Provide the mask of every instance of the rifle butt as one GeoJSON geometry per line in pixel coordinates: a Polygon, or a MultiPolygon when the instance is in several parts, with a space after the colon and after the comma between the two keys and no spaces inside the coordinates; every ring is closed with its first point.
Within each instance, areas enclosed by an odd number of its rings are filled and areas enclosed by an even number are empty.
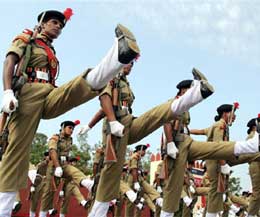
{"type": "Polygon", "coordinates": [[[107,142],[106,146],[105,153],[104,163],[113,163],[117,162],[117,159],[115,151],[112,140],[112,136],[113,135],[109,134],[107,136],[107,142]]]}
{"type": "Polygon", "coordinates": [[[220,173],[219,171],[218,178],[217,192],[221,193],[225,193],[226,187],[226,182],[225,175],[220,173]]]}

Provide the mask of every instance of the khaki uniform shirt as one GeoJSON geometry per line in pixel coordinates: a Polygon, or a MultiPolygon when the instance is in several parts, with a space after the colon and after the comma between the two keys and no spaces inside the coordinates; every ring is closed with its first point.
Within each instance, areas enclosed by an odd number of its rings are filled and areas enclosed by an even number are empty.
{"type": "MultiPolygon", "coordinates": [[[[48,56],[44,48],[34,43],[32,43],[32,51],[30,59],[28,65],[28,67],[49,68],[48,56]]],[[[15,54],[20,58],[24,55],[26,46],[28,45],[30,39],[30,35],[25,33],[21,33],[23,34],[18,35],[13,41],[10,47],[7,52],[6,56],[11,53],[15,54]]],[[[51,43],[51,42],[46,36],[42,34],[38,34],[36,38],[41,40],[45,42],[50,47],[54,54],[55,54],[55,52],[54,48],[51,43]]]]}
{"type": "Polygon", "coordinates": [[[64,156],[69,158],[70,152],[72,149],[72,137],[65,137],[61,135],[55,135],[49,140],[48,145],[49,149],[52,149],[56,150],[59,157],[64,156]]]}

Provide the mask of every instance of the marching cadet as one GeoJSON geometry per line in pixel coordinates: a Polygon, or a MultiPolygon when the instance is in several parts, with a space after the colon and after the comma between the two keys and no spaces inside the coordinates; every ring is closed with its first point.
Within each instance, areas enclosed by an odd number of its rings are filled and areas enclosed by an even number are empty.
{"type": "MultiPolygon", "coordinates": [[[[210,188],[209,193],[207,197],[207,210],[206,217],[212,217],[223,211],[224,207],[223,206],[223,195],[227,190],[228,181],[226,177],[230,175],[230,167],[225,160],[207,160],[206,163],[207,171],[210,181],[210,188]],[[222,183],[222,186],[219,184],[222,183]]],[[[234,103],[234,105],[228,104],[224,104],[218,107],[217,110],[218,115],[215,118],[215,122],[212,127],[202,130],[201,129],[202,133],[208,137],[208,141],[229,141],[229,128],[232,124],[235,119],[235,111],[238,107],[238,103],[234,103]]],[[[191,134],[192,133],[200,134],[195,130],[191,130],[191,134]]]]}
{"type": "Polygon", "coordinates": [[[72,134],[75,126],[79,124],[78,120],[74,122],[72,121],[65,121],[61,123],[61,127],[60,134],[56,134],[52,136],[48,143],[50,156],[51,160],[48,166],[46,178],[46,182],[47,182],[45,190],[43,193],[41,206],[40,217],[46,217],[47,211],[53,208],[53,199],[55,191],[56,185],[55,180],[62,178],[66,179],[71,180],[79,186],[85,187],[91,193],[91,189],[95,181],[90,180],[78,169],[70,164],[69,165],[69,160],[70,153],[72,149],[72,134]]]}
{"type": "MultiPolygon", "coordinates": [[[[97,66],[92,69],[88,69],[80,75],[66,84],[57,88],[55,82],[59,70],[58,61],[52,43],[60,34],[73,13],[70,8],[62,12],[51,10],[42,12],[38,17],[39,23],[34,32],[29,30],[25,30],[13,40],[12,44],[7,52],[3,70],[3,83],[4,91],[1,111],[11,115],[6,124],[6,114],[2,116],[1,126],[6,125],[9,132],[8,143],[2,158],[2,167],[0,173],[0,217],[10,216],[16,193],[18,190],[26,187],[30,148],[35,133],[41,119],[49,119],[54,118],[91,99],[98,95],[100,90],[113,78],[124,65],[129,63],[139,55],[139,49],[134,36],[128,29],[121,25],[118,25],[115,30],[116,38],[112,47],[107,54],[97,66]]],[[[114,126],[112,130],[114,133],[114,126]]]]}
{"type": "MultiPolygon", "coordinates": [[[[62,200],[62,203],[60,213],[60,217],[65,217],[68,211],[68,208],[71,196],[74,196],[78,202],[78,204],[86,209],[87,209],[89,205],[89,201],[85,200],[84,196],[82,194],[79,189],[79,187],[73,180],[65,179],[65,183],[64,183],[62,191],[59,194],[59,200],[62,200]],[[62,198],[63,197],[65,198],[62,198]]],[[[70,164],[75,167],[77,162],[80,158],[78,157],[74,157],[69,160],[70,164]]]]}
{"type": "Polygon", "coordinates": [[[97,216],[102,217],[106,215],[109,206],[109,202],[118,196],[120,180],[116,178],[120,176],[125,158],[126,146],[137,142],[157,129],[165,123],[173,119],[174,116],[182,113],[211,95],[214,91],[212,86],[207,81],[199,79],[197,76],[197,72],[194,73],[196,78],[193,82],[193,86],[181,97],[177,99],[173,99],[150,110],[139,117],[135,118],[132,115],[132,108],[131,108],[134,98],[128,82],[126,79],[126,75],[130,73],[133,64],[128,64],[128,70],[126,66],[124,69],[124,74],[110,82],[100,95],[102,110],[106,117],[106,123],[107,132],[105,141],[107,141],[106,145],[114,156],[116,152],[116,160],[107,162],[101,172],[100,182],[98,186],[96,199],[92,210],[89,215],[91,217],[97,216]],[[116,151],[112,152],[113,142],[115,145],[116,151]]]}
{"type": "MultiPolygon", "coordinates": [[[[259,214],[260,208],[260,162],[254,161],[249,163],[249,173],[251,178],[252,188],[253,191],[249,201],[248,213],[248,217],[252,217],[259,214]]],[[[251,119],[247,124],[248,129],[249,128],[247,132],[248,134],[248,139],[252,138],[257,131],[257,123],[258,123],[260,119],[260,115],[257,116],[259,117],[251,119]]]]}
{"type": "MultiPolygon", "coordinates": [[[[230,167],[225,160],[207,160],[206,163],[208,173],[210,180],[210,188],[209,193],[207,199],[207,212],[206,217],[212,217],[217,215],[217,213],[224,211],[223,202],[223,196],[228,190],[228,180],[227,178],[230,174],[230,167]],[[221,190],[219,184],[222,180],[225,186],[221,190]]],[[[229,141],[229,128],[232,124],[235,119],[234,111],[238,108],[237,104],[232,105],[230,104],[223,104],[216,109],[218,114],[215,118],[216,123],[210,128],[209,132],[207,132],[208,137],[208,141],[229,141]]]]}
{"type": "MultiPolygon", "coordinates": [[[[155,204],[161,207],[162,205],[162,198],[161,198],[159,193],[149,184],[145,180],[143,176],[143,171],[141,163],[141,159],[145,154],[146,150],[149,146],[149,144],[145,145],[137,145],[134,152],[130,158],[128,167],[129,169],[128,181],[128,185],[132,188],[139,194],[143,196],[147,204],[152,211],[155,212],[155,204]]],[[[137,209],[135,213],[134,205],[131,203],[127,202],[126,207],[126,211],[125,215],[126,217],[137,216],[141,216],[141,211],[137,209]]]]}
{"type": "Polygon", "coordinates": [[[35,167],[37,168],[36,177],[30,188],[30,217],[35,217],[36,215],[36,211],[40,200],[43,192],[46,185],[46,174],[48,166],[49,160],[49,153],[47,150],[44,154],[44,159],[35,167]]]}
{"type": "MultiPolygon", "coordinates": [[[[179,201],[181,194],[184,177],[184,172],[187,160],[189,161],[198,159],[203,160],[209,159],[218,160],[225,160],[242,154],[257,153],[259,150],[259,142],[258,133],[251,139],[246,141],[234,142],[199,142],[192,139],[187,133],[184,129],[179,130],[179,134],[176,134],[176,129],[171,127],[173,125],[168,124],[169,129],[166,126],[165,133],[167,141],[167,151],[168,157],[167,159],[169,167],[169,177],[166,185],[164,189],[163,207],[161,213],[161,217],[172,217],[179,208],[179,201]]],[[[203,75],[197,72],[199,79],[203,80],[207,79],[203,75]]],[[[184,97],[190,89],[183,90],[184,97]]],[[[176,96],[177,100],[183,96],[176,96]]],[[[190,88],[193,88],[192,84],[190,88]]],[[[180,116],[183,113],[179,113],[180,116]]]]}
{"type": "MultiPolygon", "coordinates": [[[[163,167],[163,163],[165,162],[161,161],[160,162],[157,166],[157,168],[155,174],[154,186],[156,190],[160,195],[162,198],[163,196],[163,190],[165,183],[165,174],[163,170],[164,169],[163,167]]],[[[160,206],[156,205],[156,209],[155,216],[158,217],[160,216],[161,208],[160,206]]]]}
{"type": "MultiPolygon", "coordinates": [[[[111,201],[115,201],[116,205],[115,216],[121,216],[122,210],[122,209],[118,207],[122,207],[123,203],[121,203],[124,197],[124,196],[139,209],[143,209],[143,202],[141,198],[137,198],[137,195],[130,187],[126,182],[127,175],[126,174],[128,169],[124,168],[121,176],[119,193],[119,197],[111,201]]],[[[95,202],[94,201],[96,194],[96,190],[98,185],[101,172],[102,169],[104,165],[104,147],[102,146],[98,148],[97,148],[93,162],[93,170],[94,184],[92,188],[91,197],[91,202],[95,202]]]]}

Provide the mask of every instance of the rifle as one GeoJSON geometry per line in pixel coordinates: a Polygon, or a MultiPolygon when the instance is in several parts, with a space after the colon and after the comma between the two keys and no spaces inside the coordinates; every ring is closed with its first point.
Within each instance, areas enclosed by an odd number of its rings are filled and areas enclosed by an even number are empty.
{"type": "Polygon", "coordinates": [[[162,167],[158,178],[161,179],[168,179],[168,166],[167,153],[166,144],[167,146],[166,142],[164,142],[163,134],[162,132],[161,139],[161,154],[163,161],[163,165],[162,167]]]}
{"type": "MultiPolygon", "coordinates": [[[[220,168],[218,174],[218,179],[217,192],[221,193],[225,193],[228,189],[228,185],[229,175],[222,174],[220,170],[220,168]]],[[[224,131],[224,136],[223,140],[226,141],[230,140],[229,139],[229,129],[227,124],[226,127],[224,131]]],[[[234,106],[233,107],[234,109],[234,106]]]]}
{"type": "MultiPolygon", "coordinates": [[[[104,163],[113,163],[117,162],[117,158],[113,142],[115,140],[117,140],[118,143],[118,138],[116,138],[111,134],[111,130],[109,125],[107,122],[107,132],[106,143],[105,156],[104,163]]],[[[118,109],[119,99],[119,81],[118,79],[114,79],[112,94],[112,103],[115,114],[118,109]]]]}
{"type": "Polygon", "coordinates": [[[100,174],[103,167],[104,159],[104,152],[103,155],[101,151],[101,155],[102,154],[100,159],[97,165],[95,166],[97,167],[93,167],[94,182],[93,186],[91,190],[91,197],[90,197],[93,202],[95,199],[97,189],[100,177],[100,174]]]}
{"type": "MultiPolygon", "coordinates": [[[[31,38],[30,39],[30,43],[27,44],[25,49],[25,53],[21,59],[20,60],[16,68],[16,72],[14,74],[12,78],[11,85],[13,92],[14,90],[15,97],[19,98],[18,97],[19,92],[22,87],[27,81],[28,77],[26,73],[26,69],[30,59],[31,55],[32,47],[32,43],[35,39],[37,35],[41,30],[41,26],[43,19],[45,15],[45,11],[42,15],[38,25],[35,26],[34,31],[31,38]]],[[[7,122],[7,119],[9,115],[8,113],[3,112],[0,119],[0,142],[1,152],[0,154],[1,156],[4,152],[8,144],[8,134],[9,134],[8,130],[4,132],[10,119],[9,118],[7,122]]],[[[14,104],[12,101],[9,106],[11,110],[14,108],[14,104]]]]}
{"type": "MultiPolygon", "coordinates": [[[[223,193],[227,193],[229,182],[229,175],[222,174],[219,170],[218,177],[218,183],[217,192],[223,193]]],[[[228,122],[224,130],[224,136],[223,141],[229,141],[229,126],[231,126],[234,119],[235,112],[239,107],[239,103],[237,102],[235,102],[232,107],[231,113],[229,117],[228,122]]]]}
{"type": "MultiPolygon", "coordinates": [[[[60,208],[63,202],[64,198],[65,195],[62,196],[62,198],[59,194],[55,203],[54,203],[58,210],[59,206],[60,208]]],[[[60,181],[58,189],[60,189],[59,193],[61,191],[63,191],[64,185],[64,179],[62,178],[60,178],[60,181]]]]}
{"type": "Polygon", "coordinates": [[[113,136],[112,136],[109,124],[107,122],[107,134],[106,143],[105,156],[104,163],[110,163],[117,162],[117,159],[113,143],[113,136]]]}

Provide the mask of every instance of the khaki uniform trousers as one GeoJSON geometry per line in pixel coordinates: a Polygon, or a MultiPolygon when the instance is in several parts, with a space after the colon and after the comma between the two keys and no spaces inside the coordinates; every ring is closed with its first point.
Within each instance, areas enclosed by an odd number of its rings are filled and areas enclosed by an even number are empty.
{"type": "Polygon", "coordinates": [[[41,197],[44,191],[45,186],[46,188],[46,183],[45,179],[43,179],[40,184],[35,187],[35,192],[33,193],[32,194],[30,206],[30,210],[35,213],[37,209],[39,203],[41,199],[41,197]]]}
{"type": "Polygon", "coordinates": [[[252,189],[253,191],[249,201],[248,215],[257,215],[259,211],[260,207],[260,162],[251,162],[249,168],[250,178],[251,176],[252,189]]]}
{"type": "MultiPolygon", "coordinates": [[[[155,212],[155,208],[156,209],[153,201],[160,197],[160,194],[148,183],[142,177],[139,178],[139,183],[142,189],[143,196],[142,196],[145,200],[145,202],[150,209],[154,212],[155,212]]],[[[133,203],[129,201],[127,201],[126,206],[125,216],[127,217],[131,217],[136,216],[137,217],[141,216],[141,210],[137,209],[133,203]],[[134,214],[135,212],[135,215],[134,214]]],[[[133,187],[134,183],[133,182],[133,178],[131,174],[128,177],[128,182],[129,186],[133,187]]]]}
{"type": "Polygon", "coordinates": [[[164,197],[163,210],[171,213],[176,212],[179,208],[179,202],[181,194],[183,184],[184,180],[184,173],[187,160],[191,160],[202,159],[202,160],[211,159],[218,160],[227,159],[234,156],[234,146],[235,142],[201,142],[195,141],[189,136],[185,135],[184,141],[179,144],[179,153],[178,158],[174,160],[168,157],[169,177],[164,188],[164,197]]]}
{"type": "MultiPolygon", "coordinates": [[[[55,192],[53,188],[52,177],[54,173],[54,168],[51,163],[48,167],[46,174],[46,188],[44,188],[44,191],[42,197],[41,207],[41,211],[47,211],[53,208],[53,201],[55,192]]],[[[86,178],[86,177],[83,172],[82,172],[78,169],[75,167],[71,165],[64,165],[62,166],[63,172],[63,176],[61,177],[66,179],[66,181],[70,181],[73,180],[76,185],[80,186],[81,181],[86,178]]],[[[60,179],[55,177],[55,180],[58,181],[60,179]]]]}
{"type": "Polygon", "coordinates": [[[8,146],[2,160],[2,164],[0,172],[0,192],[14,192],[26,187],[29,163],[29,159],[31,144],[41,119],[49,119],[54,118],[91,99],[98,95],[98,91],[92,91],[90,86],[83,77],[88,73],[86,72],[67,83],[55,89],[51,84],[35,83],[27,83],[22,87],[19,99],[19,107],[11,116],[8,126],[9,131],[8,146]]]}
{"type": "Polygon", "coordinates": [[[173,100],[169,100],[169,101],[154,108],[137,118],[133,118],[133,115],[128,115],[122,118],[120,122],[125,126],[124,136],[119,139],[119,143],[117,151],[117,163],[113,163],[105,164],[101,172],[100,182],[98,186],[96,200],[100,202],[108,202],[118,197],[120,181],[120,178],[125,160],[126,149],[127,145],[135,143],[139,141],[166,123],[173,119],[173,114],[171,110],[171,104],[173,100]]]}
{"type": "Polygon", "coordinates": [[[231,166],[239,165],[239,164],[255,162],[260,162],[260,153],[256,153],[254,154],[243,154],[239,156],[235,157],[233,157],[227,160],[226,162],[231,166]]]}
{"type": "Polygon", "coordinates": [[[81,193],[77,185],[73,182],[68,182],[70,183],[66,183],[66,185],[64,187],[64,191],[65,195],[64,196],[64,200],[61,209],[60,213],[65,214],[69,213],[68,212],[68,208],[71,196],[74,196],[80,205],[80,202],[84,200],[86,200],[85,199],[81,193]]]}
{"type": "Polygon", "coordinates": [[[218,172],[219,174],[220,165],[218,161],[214,160],[207,160],[206,163],[207,170],[210,182],[210,188],[207,199],[207,212],[212,213],[217,213],[221,211],[223,211],[224,207],[223,206],[223,193],[217,192],[218,182],[218,172]]]}

